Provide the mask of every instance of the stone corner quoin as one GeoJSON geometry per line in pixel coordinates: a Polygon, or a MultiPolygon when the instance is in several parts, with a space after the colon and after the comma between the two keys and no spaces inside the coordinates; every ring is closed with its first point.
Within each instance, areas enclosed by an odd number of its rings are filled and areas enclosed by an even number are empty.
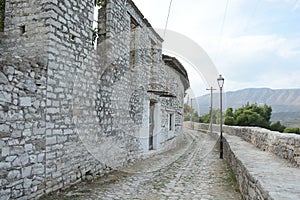
{"type": "Polygon", "coordinates": [[[166,142],[182,133],[183,113],[183,99],[189,83],[186,71],[176,58],[162,55],[162,38],[151,28],[149,23],[131,0],[106,0],[105,4],[98,10],[97,49],[93,43],[93,20],[94,7],[93,2],[68,0],[62,1],[47,0],[43,1],[27,1],[9,0],[5,6],[5,25],[0,44],[0,118],[1,122],[0,127],[0,196],[4,199],[36,198],[44,194],[66,187],[82,179],[87,175],[103,173],[108,169],[123,166],[139,158],[150,151],[163,148],[166,142]]]}

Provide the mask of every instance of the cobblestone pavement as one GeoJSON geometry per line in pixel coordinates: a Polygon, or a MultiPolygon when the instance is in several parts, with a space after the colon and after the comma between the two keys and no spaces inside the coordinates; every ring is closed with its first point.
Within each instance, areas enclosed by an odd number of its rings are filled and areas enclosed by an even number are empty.
{"type": "Polygon", "coordinates": [[[217,141],[207,134],[189,130],[186,130],[183,145],[174,150],[163,153],[149,158],[121,171],[116,171],[97,180],[82,183],[56,196],[51,195],[51,199],[99,199],[112,200],[135,199],[150,200],[167,199],[171,200],[180,199],[224,200],[232,199],[236,200],[241,199],[239,193],[235,191],[231,174],[224,160],[219,159],[218,150],[215,145],[217,141]]]}

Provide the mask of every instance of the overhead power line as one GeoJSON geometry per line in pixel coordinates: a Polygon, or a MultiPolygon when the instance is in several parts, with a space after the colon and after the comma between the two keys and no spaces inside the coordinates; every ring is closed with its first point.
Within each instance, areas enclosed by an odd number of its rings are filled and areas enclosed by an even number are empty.
{"type": "Polygon", "coordinates": [[[229,0],[227,0],[226,3],[226,5],[223,18],[220,31],[220,35],[219,39],[218,46],[216,54],[216,59],[217,57],[219,52],[223,37],[224,28],[227,15],[228,10],[229,0]]]}
{"type": "Polygon", "coordinates": [[[164,35],[163,37],[165,40],[165,36],[168,24],[170,14],[172,5],[172,1],[174,0],[170,0],[170,2],[168,12],[167,18],[164,31],[164,35]]]}

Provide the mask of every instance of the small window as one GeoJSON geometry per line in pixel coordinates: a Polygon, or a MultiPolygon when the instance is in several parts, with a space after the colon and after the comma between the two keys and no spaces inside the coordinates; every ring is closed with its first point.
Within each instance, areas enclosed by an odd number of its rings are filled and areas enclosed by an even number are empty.
{"type": "Polygon", "coordinates": [[[3,32],[4,30],[5,13],[5,0],[0,0],[0,32],[3,32]]]}
{"type": "Polygon", "coordinates": [[[26,31],[26,27],[27,26],[24,25],[20,26],[20,29],[21,35],[25,33],[26,31]]]}
{"type": "Polygon", "coordinates": [[[169,131],[170,131],[174,130],[174,115],[175,114],[171,113],[169,115],[169,131]]]}

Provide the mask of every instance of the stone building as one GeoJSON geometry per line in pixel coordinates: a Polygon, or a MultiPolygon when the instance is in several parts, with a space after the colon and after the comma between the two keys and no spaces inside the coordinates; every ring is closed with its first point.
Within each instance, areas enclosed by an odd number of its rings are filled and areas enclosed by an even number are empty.
{"type": "Polygon", "coordinates": [[[5,22],[4,31],[1,35],[0,52],[0,156],[0,199],[28,199],[66,187],[92,174],[101,174],[110,169],[122,166],[141,158],[145,153],[162,148],[166,142],[182,132],[183,99],[189,83],[186,71],[177,59],[162,54],[162,39],[156,32],[131,0],[107,0],[99,10],[97,49],[93,43],[93,31],[94,1],[56,0],[28,1],[7,0],[5,6],[5,22]]]}

